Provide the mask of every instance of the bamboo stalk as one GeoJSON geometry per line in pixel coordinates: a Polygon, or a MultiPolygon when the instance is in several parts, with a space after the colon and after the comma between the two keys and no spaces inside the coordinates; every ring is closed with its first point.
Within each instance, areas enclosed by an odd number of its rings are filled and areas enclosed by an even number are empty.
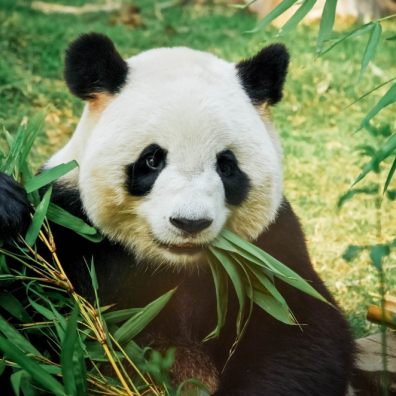
{"type": "Polygon", "coordinates": [[[75,291],[62,266],[56,252],[56,246],[49,230],[50,237],[49,240],[41,230],[39,234],[40,239],[46,246],[50,252],[63,281],[66,283],[67,288],[74,299],[79,306],[81,314],[84,318],[95,335],[97,339],[102,346],[106,356],[116,375],[128,396],[133,396],[139,393],[135,387],[135,394],[130,388],[126,380],[121,372],[112,355],[110,348],[108,344],[109,340],[107,338],[101,322],[98,320],[96,311],[89,302],[84,299],[75,291]]]}
{"type": "Polygon", "coordinates": [[[381,308],[375,305],[369,305],[367,311],[367,320],[379,324],[384,324],[391,328],[396,329],[396,314],[388,309],[384,309],[383,313],[381,308]]]}

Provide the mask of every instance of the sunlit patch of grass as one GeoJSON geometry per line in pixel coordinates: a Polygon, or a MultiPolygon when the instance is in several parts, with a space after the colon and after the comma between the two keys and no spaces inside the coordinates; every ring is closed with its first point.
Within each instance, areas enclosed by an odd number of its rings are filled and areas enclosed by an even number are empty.
{"type": "MultiPolygon", "coordinates": [[[[68,93],[62,78],[62,65],[63,53],[67,44],[79,34],[90,31],[98,31],[109,35],[117,44],[124,56],[131,56],[143,50],[155,47],[182,45],[209,51],[233,61],[250,55],[269,42],[282,40],[289,47],[292,59],[283,102],[273,110],[274,121],[282,138],[285,156],[285,192],[302,221],[314,264],[347,314],[356,335],[363,335],[373,328],[364,320],[366,304],[378,299],[377,288],[377,274],[364,255],[352,263],[347,263],[340,257],[348,244],[368,244],[376,241],[375,220],[375,209],[367,199],[356,197],[338,211],[336,207],[339,196],[348,189],[358,173],[362,159],[357,155],[356,146],[367,139],[365,131],[354,133],[366,113],[386,90],[386,86],[366,99],[348,108],[346,107],[367,90],[395,75],[394,43],[381,44],[372,64],[362,81],[358,81],[361,56],[366,42],[358,37],[319,59],[314,59],[317,27],[304,27],[281,39],[275,37],[275,29],[251,35],[243,33],[254,26],[255,20],[252,15],[226,7],[188,6],[172,6],[158,11],[154,1],[138,1],[144,26],[139,28],[111,23],[111,14],[97,13],[78,16],[54,14],[50,16],[31,10],[28,3],[5,0],[0,3],[0,50],[3,58],[0,64],[0,94],[2,98],[0,117],[9,130],[15,130],[23,116],[29,117],[43,110],[47,113],[45,131],[39,135],[33,157],[36,167],[69,138],[80,115],[82,104],[68,93]]],[[[390,203],[384,203],[383,237],[390,239],[394,234],[395,217],[390,203]]],[[[386,269],[389,288],[396,289],[394,257],[387,260],[386,269]]],[[[381,117],[395,128],[396,124],[390,109],[385,109],[381,117]]],[[[66,4],[79,5],[90,1],[75,0],[60,2],[66,4]]],[[[384,28],[390,35],[395,28],[388,23],[384,28]]]]}

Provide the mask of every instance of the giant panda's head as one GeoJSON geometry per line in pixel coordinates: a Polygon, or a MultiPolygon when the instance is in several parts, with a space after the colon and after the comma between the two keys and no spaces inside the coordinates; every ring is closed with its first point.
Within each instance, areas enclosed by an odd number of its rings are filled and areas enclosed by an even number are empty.
{"type": "Polygon", "coordinates": [[[207,246],[226,227],[248,239],[254,239],[273,221],[282,198],[282,173],[280,151],[275,134],[261,109],[263,104],[272,105],[280,100],[288,63],[288,53],[282,45],[273,45],[265,48],[252,58],[235,65],[210,54],[186,48],[163,48],[150,50],[124,61],[108,38],[99,34],[88,34],[82,36],[70,45],[66,55],[65,78],[71,92],[86,101],[84,112],[74,135],[67,145],[49,160],[48,167],[73,159],[79,162],[79,169],[65,177],[62,182],[79,189],[84,208],[90,220],[104,234],[134,252],[138,258],[159,263],[183,264],[200,261],[207,246]]]}

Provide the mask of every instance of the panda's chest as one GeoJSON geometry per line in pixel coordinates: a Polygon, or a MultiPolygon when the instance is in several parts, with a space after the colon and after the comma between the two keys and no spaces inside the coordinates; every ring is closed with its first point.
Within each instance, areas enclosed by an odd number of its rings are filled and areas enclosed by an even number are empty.
{"type": "Polygon", "coordinates": [[[179,384],[189,379],[195,378],[202,382],[212,394],[217,388],[219,372],[213,353],[213,346],[202,342],[205,337],[214,327],[216,322],[215,303],[215,295],[210,283],[208,285],[206,277],[190,278],[179,279],[176,286],[177,290],[167,305],[152,323],[147,327],[137,341],[142,345],[150,347],[164,353],[170,348],[175,348],[175,361],[170,371],[171,377],[175,384],[179,384]]]}
{"type": "Polygon", "coordinates": [[[163,353],[170,348],[175,348],[175,360],[170,373],[175,385],[191,378],[199,379],[213,393],[217,387],[219,372],[219,365],[215,360],[215,348],[213,344],[208,344],[201,342],[215,327],[217,318],[216,311],[216,297],[212,279],[209,271],[203,269],[196,273],[175,273],[173,269],[151,270],[135,263],[128,254],[107,251],[102,254],[95,254],[96,269],[100,288],[100,297],[102,305],[115,304],[115,309],[145,306],[170,290],[175,289],[174,294],[166,305],[149,325],[142,332],[136,340],[141,346],[149,346],[163,353]]]}
{"type": "MultiPolygon", "coordinates": [[[[167,339],[162,333],[146,332],[138,338],[138,342],[143,346],[149,346],[164,355],[172,348],[174,351],[174,361],[169,373],[172,383],[176,386],[190,379],[195,379],[199,381],[213,394],[217,390],[219,379],[219,370],[215,363],[211,354],[205,346],[200,342],[195,342],[180,338],[167,339]]],[[[186,387],[186,391],[190,388],[186,387]]]]}

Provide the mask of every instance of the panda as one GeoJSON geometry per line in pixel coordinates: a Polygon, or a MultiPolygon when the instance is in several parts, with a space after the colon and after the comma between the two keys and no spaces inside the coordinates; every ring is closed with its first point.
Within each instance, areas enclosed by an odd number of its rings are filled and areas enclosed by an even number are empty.
{"type": "MultiPolygon", "coordinates": [[[[177,290],[168,304],[136,340],[140,343],[161,350],[176,347],[176,359],[170,373],[175,384],[192,377],[202,381],[214,396],[346,396],[353,366],[353,341],[347,324],[326,287],[312,267],[300,222],[283,194],[281,147],[265,109],[280,101],[289,61],[288,51],[282,44],[271,44],[249,59],[233,64],[208,53],[186,48],[161,48],[146,51],[126,60],[120,56],[111,40],[102,34],[90,33],[77,38],[67,49],[65,63],[65,80],[71,92],[86,103],[75,133],[67,144],[47,161],[45,169],[76,159],[80,166],[53,184],[53,202],[95,226],[104,237],[101,243],[92,243],[57,225],[52,226],[59,257],[76,290],[88,298],[94,298],[86,261],[94,260],[102,305],[114,304],[117,309],[144,306],[162,294],[177,286],[177,290]],[[276,284],[301,326],[290,326],[279,322],[257,307],[253,311],[248,327],[231,359],[227,359],[234,340],[238,300],[231,289],[226,323],[218,339],[201,342],[216,325],[215,289],[207,263],[206,248],[224,228],[229,229],[260,247],[297,272],[314,286],[332,305],[323,303],[283,283],[276,284]]],[[[0,239],[8,240],[24,230],[29,222],[29,205],[23,188],[8,176],[0,173],[0,239]]]]}

